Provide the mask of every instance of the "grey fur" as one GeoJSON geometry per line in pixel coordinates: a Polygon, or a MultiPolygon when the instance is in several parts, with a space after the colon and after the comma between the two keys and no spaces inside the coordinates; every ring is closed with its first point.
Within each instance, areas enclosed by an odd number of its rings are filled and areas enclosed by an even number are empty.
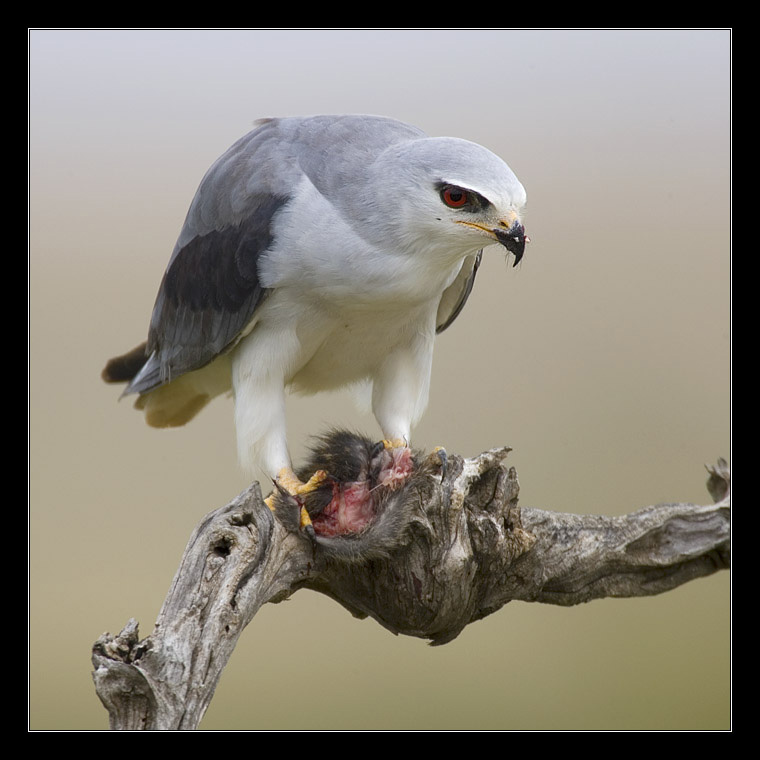
{"type": "MultiPolygon", "coordinates": [[[[305,496],[300,502],[288,494],[275,490],[274,506],[278,518],[293,531],[298,530],[301,502],[305,507],[314,520],[333,497],[333,488],[349,486],[357,482],[367,482],[375,516],[366,529],[360,532],[338,536],[315,535],[316,550],[324,556],[344,562],[362,562],[388,556],[408,541],[408,529],[413,519],[415,504],[415,483],[418,478],[431,473],[431,463],[417,453],[413,453],[413,468],[409,477],[399,486],[393,488],[377,485],[376,477],[384,449],[382,443],[373,443],[370,439],[352,432],[336,430],[318,438],[313,447],[309,459],[299,471],[299,476],[305,479],[318,470],[326,471],[329,479],[323,486],[305,496]]],[[[442,455],[440,465],[446,460],[442,455]]]]}

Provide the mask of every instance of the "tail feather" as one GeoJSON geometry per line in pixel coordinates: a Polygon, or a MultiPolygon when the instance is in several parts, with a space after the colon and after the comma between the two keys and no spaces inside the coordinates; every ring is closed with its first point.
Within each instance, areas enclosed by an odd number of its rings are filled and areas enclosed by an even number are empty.
{"type": "Polygon", "coordinates": [[[203,392],[194,385],[191,378],[184,376],[170,384],[160,386],[149,392],[139,395],[134,407],[144,411],[147,424],[152,427],[162,428],[183,426],[197,415],[211,400],[211,396],[203,392]]]}
{"type": "Polygon", "coordinates": [[[118,383],[129,382],[138,374],[145,364],[148,358],[146,354],[147,344],[144,342],[125,354],[112,358],[107,363],[101,374],[102,379],[108,383],[118,383]]]}
{"type": "Polygon", "coordinates": [[[109,360],[101,374],[104,381],[110,383],[127,383],[121,397],[136,394],[135,408],[144,411],[146,422],[153,427],[172,427],[184,425],[215,397],[229,391],[231,379],[229,357],[223,356],[202,369],[179,376],[170,381],[162,378],[159,363],[155,354],[146,355],[146,342],[127,353],[109,360]]]}

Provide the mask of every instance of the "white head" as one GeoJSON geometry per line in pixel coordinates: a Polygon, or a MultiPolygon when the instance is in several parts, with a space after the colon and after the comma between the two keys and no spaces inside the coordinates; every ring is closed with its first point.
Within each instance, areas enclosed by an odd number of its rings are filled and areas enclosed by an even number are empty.
{"type": "Polygon", "coordinates": [[[514,253],[518,262],[524,249],[525,237],[521,219],[526,200],[525,190],[506,163],[486,148],[463,139],[443,137],[413,140],[394,145],[384,151],[370,168],[369,182],[361,199],[366,224],[370,225],[387,240],[393,240],[397,248],[415,252],[432,249],[440,256],[457,258],[477,250],[490,243],[500,243],[514,253]]]}

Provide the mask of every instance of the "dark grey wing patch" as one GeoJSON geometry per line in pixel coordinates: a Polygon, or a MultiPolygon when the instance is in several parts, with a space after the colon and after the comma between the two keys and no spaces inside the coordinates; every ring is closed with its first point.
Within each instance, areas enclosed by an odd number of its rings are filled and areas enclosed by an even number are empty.
{"type": "Polygon", "coordinates": [[[258,272],[258,258],[273,242],[272,222],[275,214],[288,201],[286,196],[260,195],[251,198],[251,214],[239,223],[199,235],[191,239],[173,255],[161,284],[151,320],[147,349],[150,357],[143,368],[128,387],[126,393],[143,393],[188,372],[201,368],[234,345],[269,291],[260,284],[258,272]]]}
{"type": "Polygon", "coordinates": [[[440,333],[447,329],[460,314],[472,290],[476,274],[481,262],[482,250],[476,254],[465,259],[458,275],[452,284],[444,292],[438,307],[436,326],[436,333],[440,333]]]}

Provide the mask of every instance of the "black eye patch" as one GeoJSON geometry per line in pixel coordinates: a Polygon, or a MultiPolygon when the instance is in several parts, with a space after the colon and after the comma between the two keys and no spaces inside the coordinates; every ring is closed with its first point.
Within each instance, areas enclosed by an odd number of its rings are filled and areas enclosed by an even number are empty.
{"type": "Polygon", "coordinates": [[[449,208],[472,212],[478,212],[490,205],[490,202],[480,194],[472,190],[451,184],[442,182],[438,184],[437,189],[442,202],[449,208]]]}

